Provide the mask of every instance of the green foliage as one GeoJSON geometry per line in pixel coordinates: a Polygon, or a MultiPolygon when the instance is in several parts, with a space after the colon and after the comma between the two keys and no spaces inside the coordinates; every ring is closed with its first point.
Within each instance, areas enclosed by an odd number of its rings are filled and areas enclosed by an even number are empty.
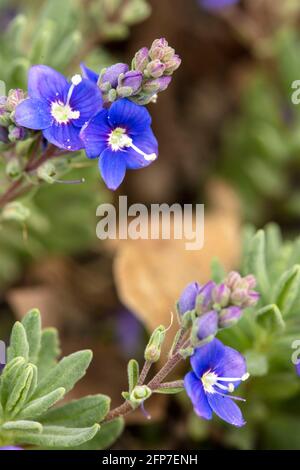
{"type": "Polygon", "coordinates": [[[0,378],[0,445],[9,445],[18,444],[24,446],[35,446],[43,448],[73,448],[84,445],[88,448],[101,449],[111,444],[118,436],[122,430],[122,420],[117,420],[100,427],[99,423],[105,419],[110,407],[110,399],[104,395],[89,396],[76,400],[55,408],[50,408],[63,398],[85,374],[92,358],[92,352],[88,350],[76,352],[58,361],[59,348],[57,335],[54,329],[47,329],[42,331],[40,315],[37,310],[31,310],[21,322],[16,322],[12,330],[8,355],[8,361],[0,378]],[[87,441],[92,441],[89,448],[87,441]]]}
{"type": "Polygon", "coordinates": [[[299,217],[300,193],[295,182],[299,179],[300,147],[299,131],[300,125],[300,107],[292,103],[291,99],[293,91],[292,82],[299,79],[300,62],[299,51],[300,36],[292,30],[281,30],[276,36],[271,44],[274,51],[272,73],[270,73],[269,62],[262,63],[260,68],[256,68],[242,92],[239,111],[236,117],[227,123],[224,130],[223,149],[224,158],[221,162],[220,173],[235,186],[242,200],[245,218],[259,224],[264,223],[268,220],[289,220],[299,217]]]}
{"type": "MultiPolygon", "coordinates": [[[[219,336],[221,340],[242,352],[246,357],[250,378],[247,384],[242,384],[241,396],[246,397],[247,403],[243,409],[247,422],[247,432],[231,430],[226,438],[231,446],[242,448],[252,448],[257,446],[254,436],[259,434],[261,438],[260,445],[274,447],[280,445],[280,433],[275,435],[274,430],[269,424],[269,417],[280,415],[284,422],[300,420],[299,407],[290,412],[293,401],[299,401],[300,395],[300,381],[292,361],[292,342],[300,337],[300,318],[299,313],[300,291],[300,278],[299,274],[300,256],[300,238],[290,241],[283,241],[278,226],[270,223],[266,228],[255,233],[251,227],[245,231],[245,240],[240,272],[244,275],[255,274],[258,283],[257,289],[261,294],[261,298],[256,308],[248,308],[240,322],[232,328],[222,331],[219,336]]],[[[292,448],[299,448],[300,444],[299,433],[296,437],[293,432],[294,426],[289,429],[287,424],[285,430],[290,436],[290,440],[286,438],[292,448]]]]}

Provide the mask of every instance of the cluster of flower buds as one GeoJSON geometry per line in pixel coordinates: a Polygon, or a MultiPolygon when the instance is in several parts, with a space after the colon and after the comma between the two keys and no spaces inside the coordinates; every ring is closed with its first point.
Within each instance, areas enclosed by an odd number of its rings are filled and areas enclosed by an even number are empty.
{"type": "Polygon", "coordinates": [[[10,142],[14,142],[25,139],[27,135],[27,131],[22,127],[16,125],[14,119],[14,113],[16,108],[19,103],[25,99],[25,94],[23,90],[17,89],[13,89],[9,91],[8,96],[0,96],[0,142],[6,144],[10,142]]]}
{"type": "Polygon", "coordinates": [[[155,100],[158,93],[165,90],[171,82],[173,72],[180,66],[181,60],[165,39],[161,38],[154,41],[150,49],[143,47],[136,53],[132,63],[131,71],[126,63],[119,63],[102,70],[98,80],[98,85],[101,90],[105,102],[112,102],[119,98],[128,98],[140,105],[144,105],[155,100]]]}
{"type": "Polygon", "coordinates": [[[153,41],[150,49],[143,47],[136,53],[132,63],[132,68],[142,74],[143,78],[140,92],[132,99],[139,104],[146,104],[155,100],[158,93],[165,90],[171,82],[172,74],[177,70],[181,63],[181,60],[179,56],[172,47],[169,46],[167,41],[164,37],[153,41]]]}
{"type": "Polygon", "coordinates": [[[209,341],[217,334],[218,330],[232,326],[241,318],[244,309],[255,305],[259,299],[259,294],[254,289],[256,285],[256,280],[254,276],[250,275],[243,277],[238,272],[230,272],[222,283],[218,284],[211,281],[202,286],[195,282],[188,285],[183,292],[177,304],[177,308],[181,322],[185,326],[192,324],[192,336],[194,345],[209,341]]]}

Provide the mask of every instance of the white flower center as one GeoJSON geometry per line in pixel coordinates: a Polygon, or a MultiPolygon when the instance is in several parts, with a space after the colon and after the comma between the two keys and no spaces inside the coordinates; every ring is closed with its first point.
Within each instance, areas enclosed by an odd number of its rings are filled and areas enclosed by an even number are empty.
{"type": "Polygon", "coordinates": [[[201,379],[204,390],[207,393],[220,393],[215,388],[215,386],[222,390],[229,392],[233,392],[235,387],[233,382],[242,381],[246,381],[249,377],[249,373],[245,373],[242,377],[237,378],[225,377],[219,377],[216,373],[209,370],[205,373],[203,375],[201,379]],[[225,385],[219,382],[227,382],[229,385],[225,385]]]}
{"type": "Polygon", "coordinates": [[[54,118],[58,124],[67,124],[70,120],[74,119],[78,119],[80,116],[80,112],[78,111],[72,110],[69,104],[65,104],[60,101],[57,101],[52,103],[51,108],[51,114],[54,118]]]}
{"type": "Polygon", "coordinates": [[[148,154],[144,152],[134,144],[132,139],[128,136],[125,129],[121,127],[117,127],[113,130],[112,130],[108,137],[108,143],[112,150],[115,151],[122,150],[127,147],[131,148],[144,157],[144,159],[148,161],[154,161],[158,156],[154,153],[148,154]]]}
{"type": "Polygon", "coordinates": [[[59,100],[52,103],[51,108],[51,114],[54,118],[58,124],[68,124],[70,120],[74,119],[78,119],[80,116],[80,112],[77,110],[72,110],[70,104],[70,100],[75,87],[81,83],[82,77],[78,74],[72,77],[71,81],[71,85],[68,92],[67,99],[66,103],[63,103],[59,100]]]}

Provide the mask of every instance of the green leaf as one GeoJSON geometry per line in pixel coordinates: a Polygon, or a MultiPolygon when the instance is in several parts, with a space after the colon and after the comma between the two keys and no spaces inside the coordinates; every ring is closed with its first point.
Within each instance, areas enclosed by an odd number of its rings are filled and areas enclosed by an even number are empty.
{"type": "Polygon", "coordinates": [[[99,425],[97,424],[87,428],[70,428],[58,426],[43,426],[43,431],[41,434],[27,433],[23,435],[19,434],[14,434],[14,441],[19,444],[29,444],[49,448],[53,447],[58,448],[65,448],[78,446],[93,438],[99,429],[99,425]]]}
{"type": "Polygon", "coordinates": [[[268,263],[270,263],[275,259],[276,259],[278,255],[280,252],[282,244],[282,240],[281,231],[278,225],[274,223],[270,223],[265,227],[266,241],[266,258],[268,263]]]}
{"type": "Polygon", "coordinates": [[[217,283],[218,283],[222,282],[226,275],[224,268],[217,257],[214,257],[211,262],[211,266],[212,280],[217,283]]]}
{"type": "Polygon", "coordinates": [[[260,309],[255,313],[257,322],[262,326],[267,329],[274,330],[281,330],[281,331],[285,329],[285,323],[282,316],[281,312],[278,307],[278,306],[274,304],[270,304],[260,309]]]}
{"type": "Polygon", "coordinates": [[[11,416],[14,416],[21,410],[30,394],[31,390],[32,383],[34,380],[36,366],[31,364],[27,364],[24,369],[20,375],[17,379],[13,389],[6,403],[5,410],[10,413],[11,416]]]}
{"type": "Polygon", "coordinates": [[[138,382],[139,376],[139,366],[138,362],[134,359],[131,359],[128,363],[127,369],[128,379],[129,389],[129,393],[131,393],[133,389],[134,389],[138,382]]]}
{"type": "Polygon", "coordinates": [[[51,410],[42,417],[43,424],[50,425],[62,425],[72,427],[78,426],[79,427],[84,427],[92,425],[96,422],[100,422],[104,419],[108,412],[110,407],[110,398],[104,395],[98,394],[100,395],[89,396],[73,401],[55,409],[51,410]]]}
{"type": "Polygon", "coordinates": [[[249,243],[247,251],[246,258],[247,274],[254,274],[258,282],[259,291],[261,292],[263,296],[267,296],[270,288],[269,283],[266,265],[265,248],[265,235],[263,230],[259,230],[252,239],[249,243]]]}
{"type": "Polygon", "coordinates": [[[283,315],[287,315],[290,311],[299,293],[300,287],[300,265],[295,265],[289,270],[283,273],[282,275],[275,285],[274,290],[274,303],[276,303],[281,311],[283,315]]]}
{"type": "Polygon", "coordinates": [[[16,421],[8,421],[2,425],[2,428],[7,431],[29,431],[34,432],[41,433],[43,429],[43,427],[39,422],[26,420],[20,420],[16,421]]]}
{"type": "Polygon", "coordinates": [[[110,422],[102,424],[100,429],[95,436],[91,440],[80,446],[75,448],[75,450],[100,450],[108,448],[116,441],[121,434],[123,430],[124,426],[124,421],[122,418],[118,418],[110,422]]]}
{"type": "Polygon", "coordinates": [[[17,357],[8,363],[5,367],[1,377],[0,395],[1,399],[1,403],[4,408],[7,401],[15,385],[17,379],[22,373],[26,366],[26,360],[22,357],[17,357]]]}
{"type": "Polygon", "coordinates": [[[247,366],[247,370],[250,374],[252,376],[262,376],[267,374],[268,370],[268,363],[267,356],[259,352],[250,350],[246,351],[244,355],[246,360],[247,366]]]}
{"type": "Polygon", "coordinates": [[[154,393],[165,394],[176,394],[181,392],[184,391],[184,387],[169,387],[167,388],[159,388],[153,391],[154,393]]]}
{"type": "Polygon", "coordinates": [[[29,311],[23,319],[22,324],[25,328],[27,339],[29,346],[29,361],[36,364],[41,343],[41,318],[39,310],[35,309],[30,311],[29,311]]]}
{"type": "Polygon", "coordinates": [[[10,345],[7,352],[7,361],[9,362],[13,359],[17,357],[23,357],[28,361],[29,351],[29,345],[27,339],[26,332],[24,326],[20,322],[16,322],[13,327],[10,340],[10,345]]]}
{"type": "Polygon", "coordinates": [[[56,328],[47,328],[42,331],[40,351],[39,352],[37,363],[39,375],[40,380],[45,374],[49,372],[49,370],[55,366],[58,360],[56,360],[60,353],[58,334],[56,328]]]}
{"type": "Polygon", "coordinates": [[[42,415],[52,406],[63,397],[65,393],[65,389],[61,387],[46,395],[42,397],[32,401],[26,406],[23,409],[19,414],[18,417],[23,419],[30,418],[36,418],[42,415]]]}
{"type": "Polygon", "coordinates": [[[62,359],[55,367],[51,369],[49,373],[45,375],[38,385],[33,397],[33,398],[37,398],[49,393],[54,390],[60,387],[65,388],[66,392],[70,391],[74,386],[77,381],[85,375],[86,370],[90,363],[92,358],[92,352],[89,350],[82,350],[74,353],[62,359]]]}

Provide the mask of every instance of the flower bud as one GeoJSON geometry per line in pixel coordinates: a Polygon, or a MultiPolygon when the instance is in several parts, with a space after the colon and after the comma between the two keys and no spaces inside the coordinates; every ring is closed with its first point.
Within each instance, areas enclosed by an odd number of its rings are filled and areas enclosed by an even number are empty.
{"type": "Polygon", "coordinates": [[[234,289],[239,282],[240,282],[241,278],[240,274],[238,272],[232,271],[227,276],[224,282],[229,288],[234,289]]]}
{"type": "Polygon", "coordinates": [[[14,142],[25,139],[27,134],[26,130],[22,127],[19,127],[14,125],[10,125],[8,129],[8,137],[9,141],[14,142]]]}
{"type": "Polygon", "coordinates": [[[145,81],[142,88],[144,92],[149,93],[153,93],[153,94],[166,90],[172,79],[171,76],[164,76],[154,79],[152,79],[145,81]]]}
{"type": "Polygon", "coordinates": [[[133,61],[132,68],[141,72],[144,72],[145,68],[146,68],[149,61],[149,52],[148,48],[144,47],[143,47],[136,53],[134,58],[133,61]]]}
{"type": "Polygon", "coordinates": [[[242,306],[247,299],[248,295],[248,291],[246,289],[242,289],[238,288],[239,289],[235,289],[232,293],[230,299],[233,304],[238,306],[242,306]]]}
{"type": "Polygon", "coordinates": [[[257,291],[251,290],[252,291],[248,291],[248,295],[246,300],[245,301],[243,305],[243,307],[250,307],[256,305],[256,304],[259,300],[260,299],[260,295],[257,291]]]}
{"type": "Polygon", "coordinates": [[[48,161],[39,166],[37,170],[37,174],[38,178],[50,184],[53,184],[56,180],[55,181],[56,172],[56,168],[53,162],[49,161],[48,161]]]}
{"type": "Polygon", "coordinates": [[[103,70],[99,78],[99,83],[101,89],[101,85],[107,82],[111,85],[112,88],[116,88],[118,84],[118,81],[120,74],[125,74],[129,69],[128,65],[123,63],[117,63],[103,70]]]}
{"type": "Polygon", "coordinates": [[[239,307],[235,306],[231,306],[231,307],[221,310],[220,314],[219,315],[219,327],[222,328],[226,328],[232,326],[236,323],[237,323],[240,318],[242,314],[242,309],[239,307]]]}
{"type": "Polygon", "coordinates": [[[7,99],[7,104],[6,102],[7,109],[9,112],[13,112],[17,106],[21,102],[26,98],[25,93],[23,90],[19,89],[13,89],[9,91],[7,99]]]}
{"type": "Polygon", "coordinates": [[[176,54],[174,54],[173,57],[166,61],[165,62],[165,73],[167,74],[171,74],[176,70],[178,69],[181,63],[181,61],[180,57],[176,54]]]}
{"type": "Polygon", "coordinates": [[[164,326],[162,325],[161,325],[155,329],[151,335],[151,336],[145,350],[144,357],[146,361],[149,361],[153,363],[158,361],[160,357],[161,353],[162,344],[163,344],[165,337],[166,330],[164,326]]]}
{"type": "Polygon", "coordinates": [[[179,314],[184,315],[186,312],[194,310],[196,306],[196,300],[200,290],[200,286],[197,282],[193,282],[193,283],[188,284],[182,293],[179,299],[178,304],[178,308],[179,314]]]}
{"type": "Polygon", "coordinates": [[[196,335],[197,339],[201,341],[207,339],[212,339],[216,334],[218,330],[218,313],[213,310],[202,315],[196,319],[193,326],[194,332],[193,336],[196,335]]]}
{"type": "Polygon", "coordinates": [[[134,407],[132,408],[134,408],[140,405],[147,399],[151,396],[152,392],[150,388],[148,386],[144,385],[137,385],[132,391],[129,397],[130,404],[134,407]]]}
{"type": "Polygon", "coordinates": [[[18,158],[11,158],[8,162],[5,170],[8,177],[13,180],[16,180],[20,178],[22,174],[22,168],[20,164],[20,162],[18,158]]]}
{"type": "Polygon", "coordinates": [[[158,78],[162,76],[166,68],[165,64],[164,64],[159,60],[158,59],[151,61],[147,66],[146,71],[148,75],[154,78],[158,78]]]}
{"type": "Polygon", "coordinates": [[[123,88],[128,89],[129,93],[125,95],[127,96],[131,96],[132,94],[136,94],[141,87],[143,76],[141,72],[137,71],[130,71],[123,74],[119,75],[117,91],[120,96],[125,96],[121,94],[122,87],[123,88]]]}
{"type": "Polygon", "coordinates": [[[216,286],[215,282],[211,281],[209,281],[202,287],[199,293],[197,300],[196,310],[199,315],[204,313],[210,310],[213,304],[212,293],[213,290],[216,286]]]}
{"type": "Polygon", "coordinates": [[[2,218],[5,220],[12,220],[20,222],[24,222],[30,215],[30,212],[28,208],[18,201],[14,201],[7,204],[5,206],[2,212],[2,218]]]}
{"type": "Polygon", "coordinates": [[[153,41],[153,42],[150,49],[149,54],[152,60],[157,59],[161,60],[166,52],[166,50],[168,47],[168,43],[166,39],[165,38],[161,38],[153,41]]]}
{"type": "Polygon", "coordinates": [[[221,307],[225,307],[228,303],[230,296],[231,292],[229,288],[223,283],[214,288],[212,292],[212,298],[215,303],[219,306],[221,307]]]}
{"type": "Polygon", "coordinates": [[[254,275],[250,274],[250,275],[245,276],[244,280],[246,281],[249,288],[250,289],[252,289],[256,287],[257,283],[256,279],[254,275]]]}

